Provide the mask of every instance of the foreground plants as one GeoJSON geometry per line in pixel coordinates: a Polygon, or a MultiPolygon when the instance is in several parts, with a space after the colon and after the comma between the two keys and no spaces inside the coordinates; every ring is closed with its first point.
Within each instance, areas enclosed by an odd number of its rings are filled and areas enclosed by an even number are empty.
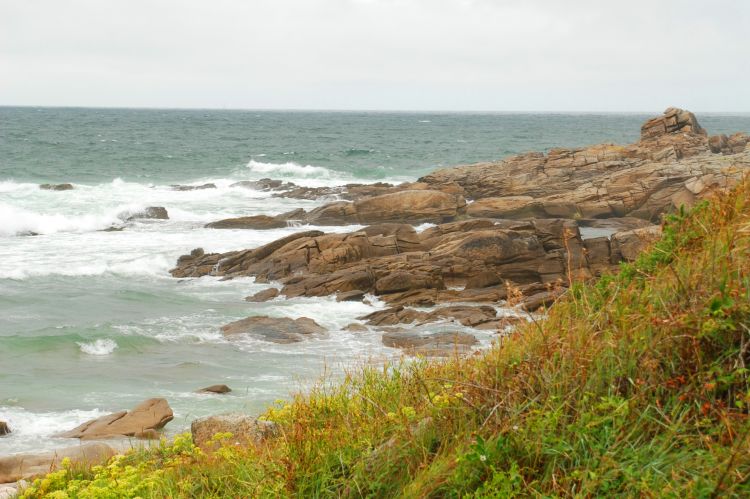
{"type": "Polygon", "coordinates": [[[668,218],[662,239],[652,250],[614,276],[603,277],[597,284],[575,284],[544,320],[524,326],[481,355],[438,363],[421,361],[361,369],[334,386],[328,383],[268,410],[264,417],[278,424],[278,436],[256,444],[235,445],[228,434],[214,437],[226,443],[216,452],[206,453],[194,447],[186,435],[156,449],[116,458],[107,466],[78,470],[68,467],[35,482],[22,497],[423,497],[598,496],[745,497],[750,494],[749,404],[750,320],[750,185],[744,183],[730,195],[668,218]]]}

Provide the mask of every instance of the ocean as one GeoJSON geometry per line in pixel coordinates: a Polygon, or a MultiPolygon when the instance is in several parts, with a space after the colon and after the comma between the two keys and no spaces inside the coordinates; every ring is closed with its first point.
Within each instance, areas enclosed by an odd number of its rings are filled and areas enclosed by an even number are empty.
{"type": "MultiPolygon", "coordinates": [[[[345,368],[396,356],[400,352],[382,346],[379,334],[344,331],[356,318],[384,306],[373,297],[372,303],[337,302],[332,298],[299,298],[261,303],[246,303],[243,298],[269,286],[247,279],[224,281],[209,277],[179,280],[167,273],[178,257],[197,247],[213,252],[255,247],[307,227],[292,227],[265,231],[204,229],[204,223],[228,217],[281,213],[299,207],[308,209],[324,202],[276,198],[270,193],[230,185],[238,181],[268,177],[313,186],[337,185],[354,182],[408,182],[439,167],[497,159],[516,153],[605,142],[624,143],[636,141],[646,114],[530,114],[335,112],[24,108],[0,107],[0,420],[8,421],[14,433],[0,440],[0,455],[75,444],[51,436],[91,418],[131,407],[149,397],[166,397],[176,413],[169,432],[183,431],[195,417],[229,411],[253,413],[330,373],[338,373],[345,368]],[[220,325],[252,315],[312,318],[329,330],[328,338],[281,346],[252,339],[228,343],[219,332],[220,325]],[[148,206],[165,206],[170,220],[141,220],[127,223],[124,231],[103,231],[148,206]],[[234,391],[226,396],[196,394],[195,389],[218,383],[228,384],[234,391]],[[214,182],[216,189],[176,191],[170,185],[197,185],[214,182]],[[40,190],[40,183],[73,183],[71,191],[40,190]]],[[[750,115],[708,115],[697,116],[710,133],[750,132],[750,115]]],[[[351,231],[357,226],[321,228],[326,231],[351,231]]],[[[486,345],[493,339],[488,332],[480,338],[486,345]]]]}

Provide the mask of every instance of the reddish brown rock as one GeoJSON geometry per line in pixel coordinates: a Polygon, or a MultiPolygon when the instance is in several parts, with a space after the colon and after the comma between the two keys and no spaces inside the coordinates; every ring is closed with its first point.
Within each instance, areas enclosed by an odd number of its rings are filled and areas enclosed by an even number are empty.
{"type": "Polygon", "coordinates": [[[149,430],[159,430],[173,419],[173,412],[166,400],[162,398],[153,398],[143,402],[130,411],[121,411],[89,421],[69,431],[64,432],[56,436],[67,438],[77,438],[84,440],[114,438],[126,436],[133,436],[137,433],[149,430]]]}
{"type": "Polygon", "coordinates": [[[275,298],[280,294],[278,288],[269,288],[258,292],[251,296],[246,297],[245,300],[249,302],[265,302],[271,300],[275,298]]]}

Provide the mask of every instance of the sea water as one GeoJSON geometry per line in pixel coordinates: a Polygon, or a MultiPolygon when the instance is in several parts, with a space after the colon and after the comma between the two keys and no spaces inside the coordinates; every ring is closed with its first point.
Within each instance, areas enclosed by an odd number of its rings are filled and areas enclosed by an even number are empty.
{"type": "MultiPolygon", "coordinates": [[[[369,304],[335,301],[334,297],[278,299],[265,303],[247,303],[243,298],[269,286],[247,278],[224,281],[215,278],[175,279],[168,272],[179,256],[199,246],[212,253],[255,247],[308,227],[292,227],[264,231],[204,229],[207,222],[229,217],[280,213],[297,208],[309,209],[326,202],[278,198],[269,193],[231,185],[238,181],[268,177],[311,186],[329,186],[355,182],[409,182],[439,167],[497,159],[516,153],[604,142],[625,143],[635,141],[646,114],[536,114],[305,112],[20,108],[0,108],[0,420],[8,421],[14,433],[0,440],[0,455],[71,445],[70,441],[51,437],[91,418],[131,407],[149,397],[165,397],[176,412],[169,432],[184,430],[197,417],[231,410],[257,414],[270,403],[307,387],[325,373],[398,355],[398,351],[383,346],[378,333],[351,332],[343,329],[359,317],[385,306],[372,296],[369,304]],[[284,346],[250,338],[229,342],[219,332],[220,325],[252,315],[313,319],[330,331],[327,337],[284,346]],[[147,206],[165,206],[170,220],[124,221],[147,206]],[[194,393],[197,388],[219,383],[230,385],[233,393],[221,396],[194,393]],[[73,191],[40,190],[39,183],[73,183],[73,191]],[[211,182],[217,188],[177,192],[170,185],[199,185],[211,182]],[[124,225],[123,231],[103,231],[109,227],[124,225]]],[[[749,115],[706,115],[698,118],[712,134],[750,130],[749,115]]],[[[490,332],[475,332],[485,345],[493,338],[490,332]]],[[[320,228],[325,231],[346,232],[357,226],[320,228]]]]}

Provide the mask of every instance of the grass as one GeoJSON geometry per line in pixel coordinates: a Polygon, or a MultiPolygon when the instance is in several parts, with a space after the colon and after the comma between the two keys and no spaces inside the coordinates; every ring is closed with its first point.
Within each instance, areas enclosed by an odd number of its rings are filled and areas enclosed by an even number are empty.
{"type": "Polygon", "coordinates": [[[106,466],[83,470],[67,467],[35,482],[22,497],[472,497],[553,496],[740,497],[750,496],[750,475],[748,353],[750,346],[750,183],[744,182],[730,194],[667,218],[662,239],[636,262],[594,283],[576,283],[542,321],[526,325],[481,354],[442,362],[421,361],[364,368],[334,385],[327,383],[268,410],[264,417],[278,424],[279,435],[258,444],[235,446],[228,434],[214,437],[227,445],[209,454],[194,447],[186,435],[155,450],[119,457],[106,466]]]}

